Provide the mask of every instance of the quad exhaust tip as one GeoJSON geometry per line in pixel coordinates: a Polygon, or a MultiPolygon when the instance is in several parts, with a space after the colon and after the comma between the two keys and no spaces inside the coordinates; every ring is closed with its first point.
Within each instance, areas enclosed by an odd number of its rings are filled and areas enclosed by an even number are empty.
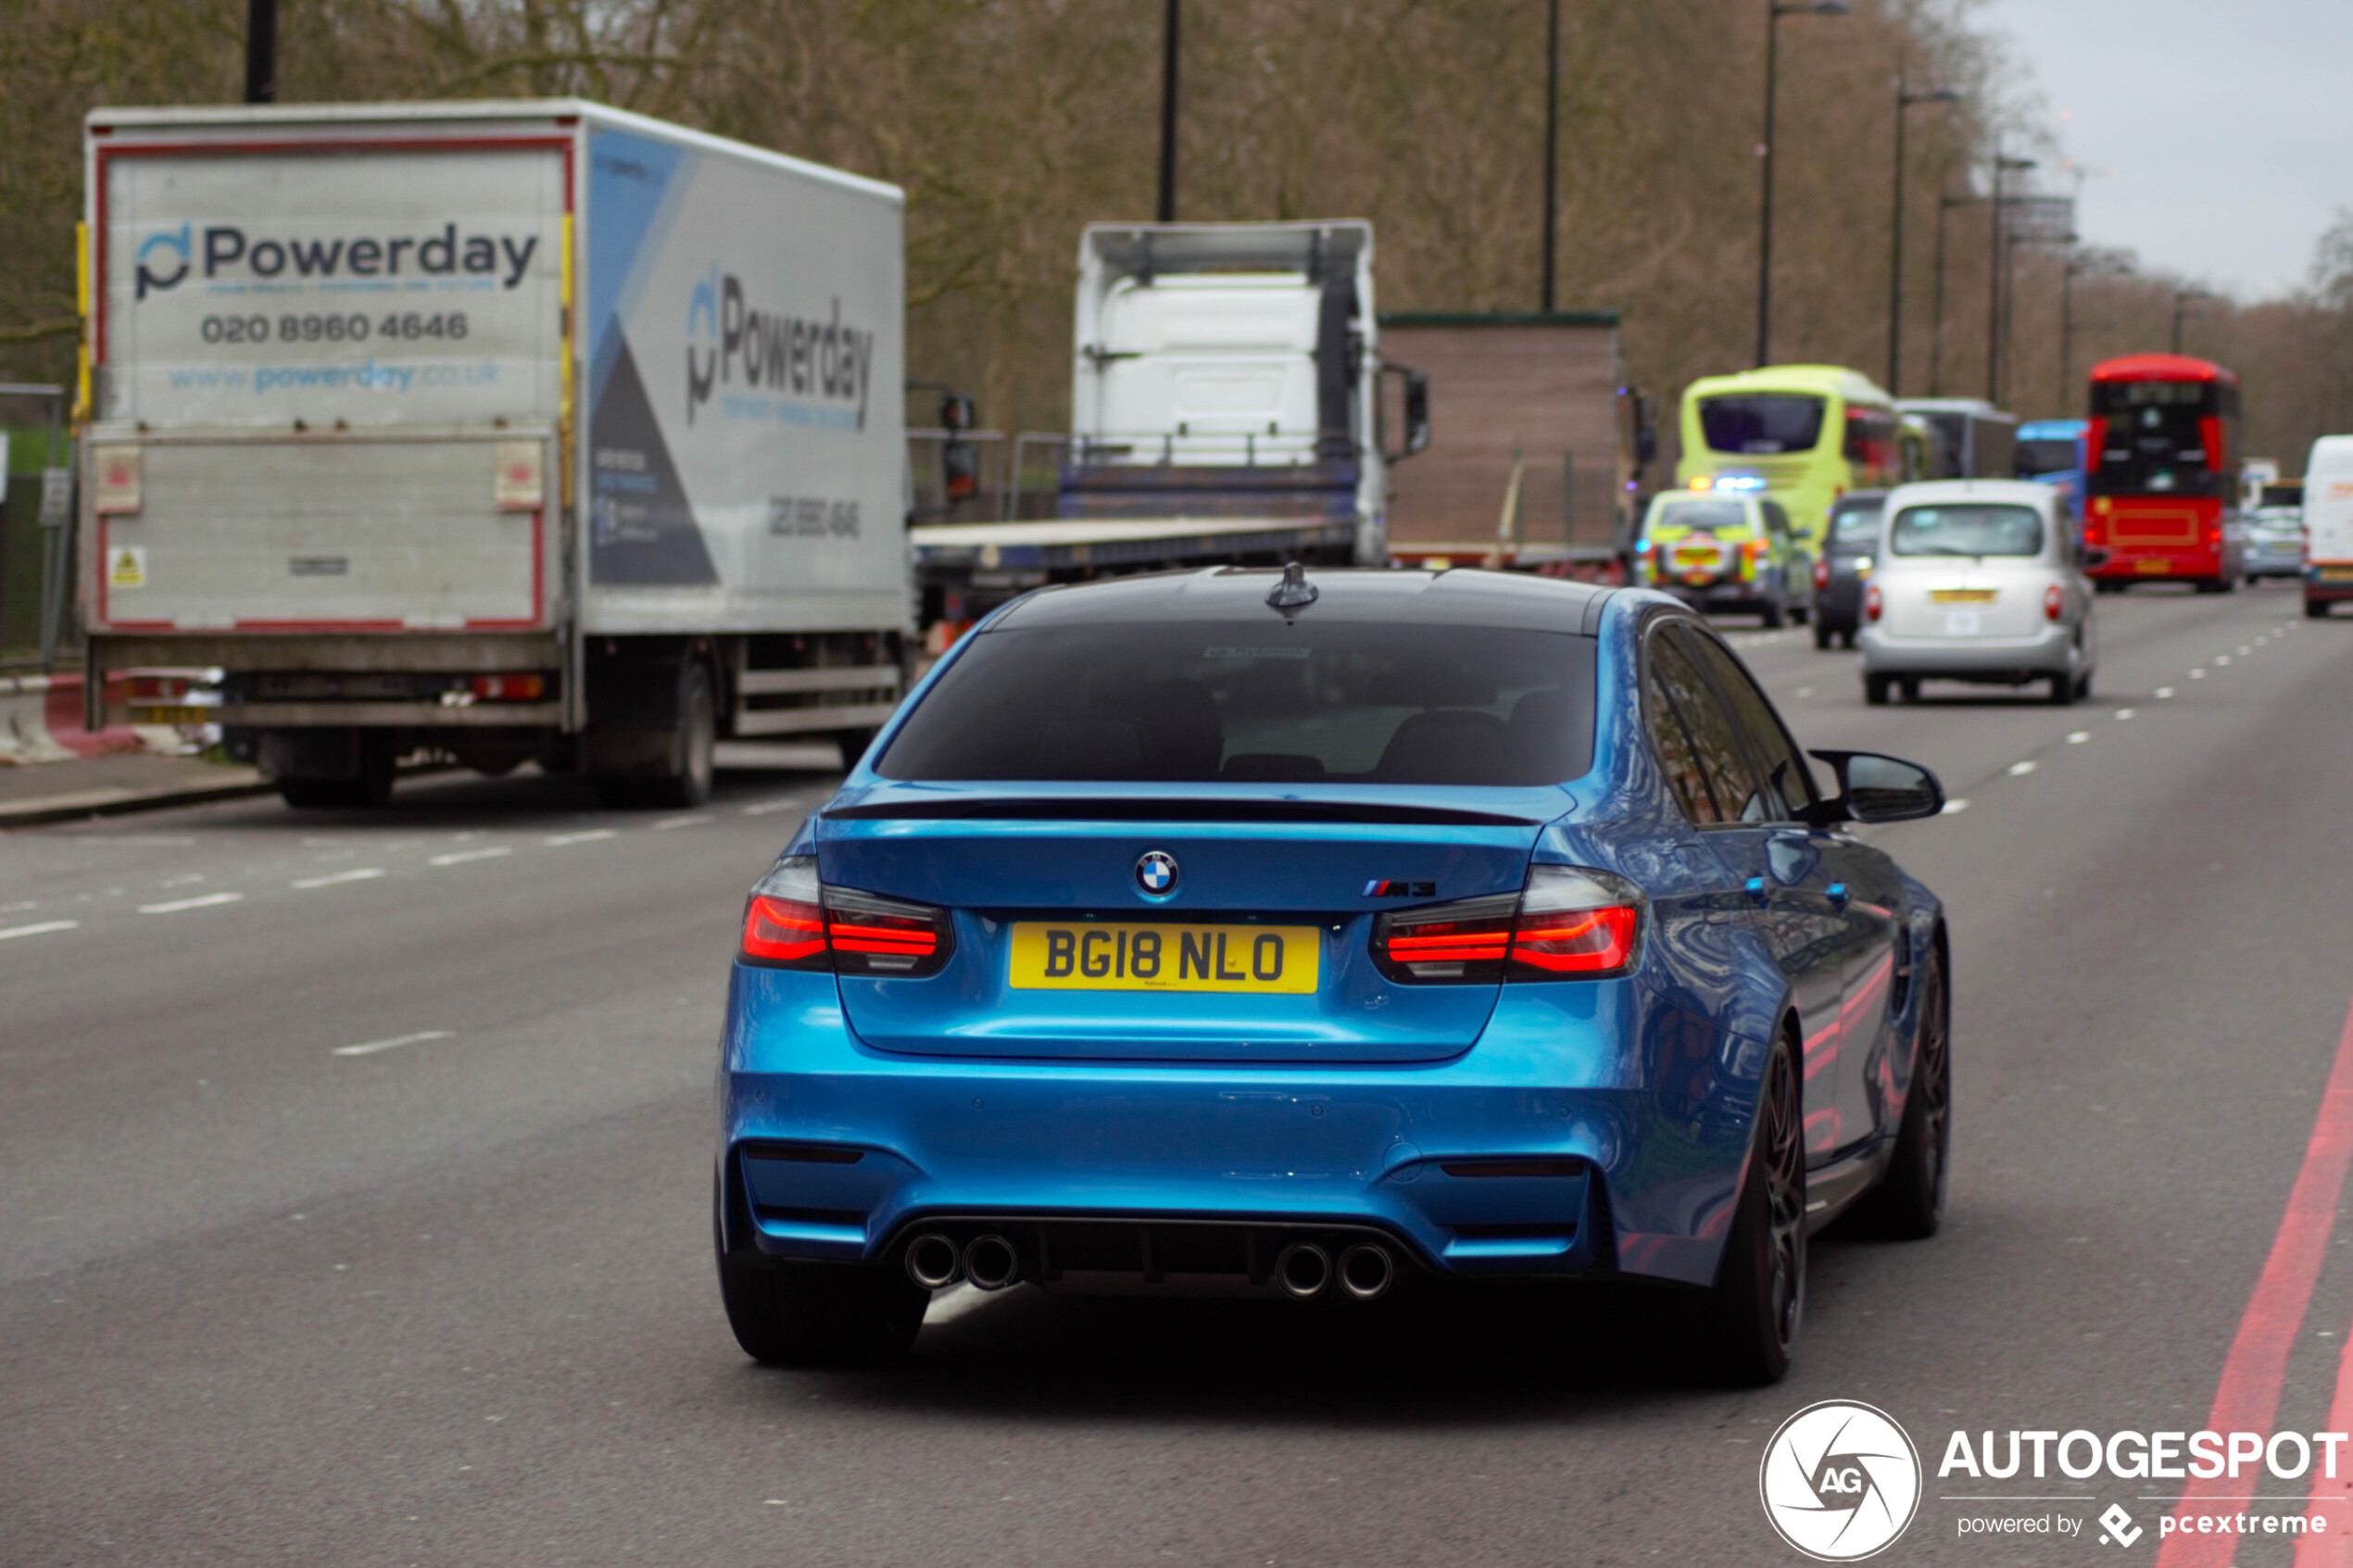
{"type": "Polygon", "coordinates": [[[1019,1273],[1019,1258],[1016,1250],[1006,1237],[992,1234],[979,1236],[965,1246],[963,1261],[963,1275],[976,1289],[994,1292],[1014,1284],[1019,1273]]]}
{"type": "Polygon", "coordinates": [[[916,1237],[909,1246],[905,1257],[905,1268],[910,1277],[915,1284],[927,1289],[937,1289],[953,1282],[962,1273],[958,1249],[950,1238],[938,1233],[927,1233],[916,1237]]]}
{"type": "Polygon", "coordinates": [[[1337,1270],[1340,1288],[1350,1297],[1360,1301],[1371,1301],[1384,1295],[1394,1282],[1396,1272],[1395,1264],[1387,1248],[1374,1243],[1360,1243],[1350,1248],[1341,1254],[1337,1270]]]}
{"type": "Polygon", "coordinates": [[[1284,1248],[1276,1261],[1275,1277],[1281,1288],[1292,1297],[1303,1299],[1318,1295],[1330,1281],[1332,1271],[1329,1256],[1321,1247],[1311,1243],[1296,1243],[1284,1248]]]}

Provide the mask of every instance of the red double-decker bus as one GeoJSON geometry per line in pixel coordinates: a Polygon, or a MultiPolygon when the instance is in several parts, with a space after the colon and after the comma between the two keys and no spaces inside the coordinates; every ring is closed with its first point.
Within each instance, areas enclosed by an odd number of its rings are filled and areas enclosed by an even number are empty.
{"type": "Polygon", "coordinates": [[[2190,581],[2202,592],[2228,592],[2238,579],[2237,544],[2225,524],[2233,501],[2238,451],[2239,387],[2233,372],[2205,360],[2168,354],[2145,354],[2107,360],[2091,370],[2085,546],[2090,574],[2102,591],[2114,591],[2133,581],[2190,581]]]}

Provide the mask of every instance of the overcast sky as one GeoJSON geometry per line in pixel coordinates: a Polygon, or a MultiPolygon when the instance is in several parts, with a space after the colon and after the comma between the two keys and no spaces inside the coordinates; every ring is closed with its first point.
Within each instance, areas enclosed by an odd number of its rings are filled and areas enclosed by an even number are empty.
{"type": "MultiPolygon", "coordinates": [[[[2077,228],[2085,244],[2132,247],[2149,269],[2173,270],[2247,301],[2283,292],[2304,281],[2316,241],[2338,207],[2353,201],[2353,0],[1986,0],[1980,20],[2007,39],[2030,75],[2039,114],[2069,156],[2092,172],[2082,182],[2077,228]]],[[[2045,169],[2044,188],[2064,194],[2068,177],[2045,169]]]]}

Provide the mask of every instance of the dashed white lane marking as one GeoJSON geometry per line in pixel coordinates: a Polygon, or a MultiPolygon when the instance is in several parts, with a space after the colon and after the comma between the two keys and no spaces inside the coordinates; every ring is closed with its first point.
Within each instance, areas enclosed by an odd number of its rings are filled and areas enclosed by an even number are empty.
{"type": "Polygon", "coordinates": [[[0,914],[8,914],[25,911],[38,907],[38,900],[22,900],[0,906],[0,914]]]}
{"type": "Polygon", "coordinates": [[[387,873],[384,869],[369,867],[353,869],[294,881],[289,884],[293,889],[308,890],[384,877],[387,873]]]}
{"type": "Polygon", "coordinates": [[[2203,668],[2196,668],[2188,671],[2189,678],[2195,680],[2205,679],[2207,672],[2203,668]]]}
{"type": "Polygon", "coordinates": [[[332,1048],[332,1054],[343,1057],[361,1057],[405,1047],[451,1037],[448,1031],[428,1030],[385,1039],[332,1048]]]}
{"type": "Polygon", "coordinates": [[[45,922],[0,930],[0,940],[5,940],[75,929],[81,924],[78,921],[61,920],[45,922]]]}
{"type": "Polygon", "coordinates": [[[1814,688],[1810,686],[1802,686],[1795,689],[1794,696],[1800,699],[1808,698],[1814,695],[1814,688]]]}
{"type": "Polygon", "coordinates": [[[167,889],[198,884],[206,880],[204,873],[188,873],[167,879],[157,885],[167,889]]]}
{"type": "Polygon", "coordinates": [[[716,820],[712,815],[698,814],[667,818],[652,823],[653,831],[667,831],[708,824],[716,820]]]}
{"type": "Polygon", "coordinates": [[[967,1283],[961,1283],[949,1287],[934,1298],[927,1308],[924,1321],[925,1327],[944,1324],[968,1313],[989,1300],[992,1293],[983,1292],[967,1283]]]}
{"type": "Polygon", "coordinates": [[[243,901],[244,894],[225,891],[180,900],[139,906],[138,912],[145,914],[167,914],[243,901]]]}
{"type": "Polygon", "coordinates": [[[148,847],[192,847],[196,841],[190,836],[67,834],[68,841],[79,845],[148,847]]]}
{"type": "Polygon", "coordinates": [[[430,858],[428,863],[433,866],[441,867],[509,856],[512,853],[510,847],[497,846],[476,849],[452,852],[430,858]]]}
{"type": "Polygon", "coordinates": [[[1966,810],[1969,805],[1969,800],[1965,797],[1948,799],[1944,805],[1941,814],[1957,814],[1966,810]]]}
{"type": "Polygon", "coordinates": [[[557,847],[610,839],[619,836],[614,830],[598,829],[551,835],[543,840],[544,847],[557,847]]]}
{"type": "Polygon", "coordinates": [[[2232,656],[2225,654],[2215,656],[2213,662],[2218,668],[2229,666],[2232,662],[2232,656]]]}
{"type": "Polygon", "coordinates": [[[2240,655],[2249,655],[2252,649],[2247,646],[2242,645],[2237,647],[2236,652],[2240,655]]]}
{"type": "Polygon", "coordinates": [[[2169,699],[2174,696],[2175,693],[2174,688],[2169,686],[2157,688],[2153,695],[2159,699],[2169,699]]]}
{"type": "Polygon", "coordinates": [[[2066,738],[2069,744],[2085,744],[2092,738],[2089,731],[2080,731],[2070,734],[2066,738]]]}
{"type": "Polygon", "coordinates": [[[2020,776],[2037,771],[2039,765],[2035,760],[2029,759],[2013,763],[2007,771],[2011,776],[2020,776]]]}
{"type": "Polygon", "coordinates": [[[742,814],[748,816],[758,816],[797,808],[802,803],[797,798],[787,797],[752,804],[742,809],[742,814]]]}
{"type": "Polygon", "coordinates": [[[2135,717],[2135,710],[2129,708],[2117,709],[2112,717],[2119,721],[2125,721],[2135,717]]]}

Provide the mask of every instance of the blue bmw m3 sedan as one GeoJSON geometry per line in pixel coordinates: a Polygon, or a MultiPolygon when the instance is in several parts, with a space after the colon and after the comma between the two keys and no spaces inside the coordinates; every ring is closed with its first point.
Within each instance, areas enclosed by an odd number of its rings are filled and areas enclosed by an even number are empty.
{"type": "Polygon", "coordinates": [[[742,1348],[763,1362],[873,1359],[904,1351],[940,1286],[1227,1291],[1349,1305],[1399,1288],[1524,1278],[1654,1283],[1689,1319],[1693,1357],[1740,1382],[1780,1375],[1803,1313],[1807,1235],[1853,1209],[1883,1235],[1930,1236],[1944,1204],[1950,1104],[1947,938],[1937,898],[1848,827],[1935,814],[1944,797],[1926,770],[1869,753],[1801,752],[1757,684],[1704,621],[1667,596],[1468,571],[1304,571],[1296,567],[1122,579],[1035,591],[983,621],[942,659],[748,898],[722,1039],[714,1223],[724,1303],[742,1348]]]}

